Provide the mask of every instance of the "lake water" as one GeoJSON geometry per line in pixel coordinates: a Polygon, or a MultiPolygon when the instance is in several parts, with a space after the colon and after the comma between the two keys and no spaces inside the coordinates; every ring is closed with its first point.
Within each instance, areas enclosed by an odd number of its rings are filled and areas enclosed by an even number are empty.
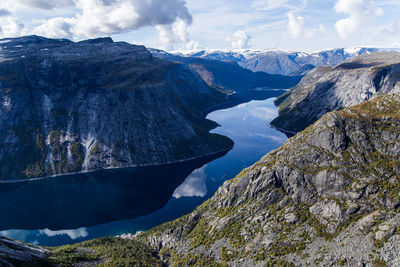
{"type": "Polygon", "coordinates": [[[154,167],[130,168],[119,170],[108,170],[12,184],[0,184],[0,235],[30,243],[52,246],[78,242],[102,236],[112,236],[144,230],[179,217],[193,210],[197,206],[213,195],[223,182],[234,177],[243,169],[253,164],[268,152],[277,148],[287,140],[285,135],[269,126],[270,121],[278,115],[272,99],[258,101],[253,101],[230,108],[210,113],[207,118],[219,123],[221,127],[216,128],[213,132],[228,136],[235,142],[234,148],[228,153],[182,163],[154,167]]]}

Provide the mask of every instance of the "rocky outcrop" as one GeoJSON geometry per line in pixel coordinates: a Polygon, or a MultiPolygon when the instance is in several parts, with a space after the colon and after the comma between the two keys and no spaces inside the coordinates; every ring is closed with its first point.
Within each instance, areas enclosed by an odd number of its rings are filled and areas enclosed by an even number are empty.
{"type": "Polygon", "coordinates": [[[20,242],[11,240],[0,236],[0,265],[6,267],[21,266],[19,265],[28,264],[37,261],[41,261],[47,258],[51,253],[50,251],[36,246],[24,244],[20,242]]]}
{"type": "Polygon", "coordinates": [[[400,94],[389,94],[350,108],[328,113],[311,126],[290,139],[280,148],[268,154],[253,166],[244,170],[234,179],[226,182],[218,190],[214,196],[191,213],[177,220],[157,227],[136,237],[158,249],[163,260],[171,265],[190,266],[197,264],[201,266],[291,266],[371,266],[381,264],[395,265],[399,263],[400,213],[400,94]]]}
{"type": "Polygon", "coordinates": [[[328,65],[333,66],[355,56],[367,53],[377,52],[379,49],[371,48],[356,48],[348,49],[341,48],[335,49],[312,52],[288,52],[276,50],[267,50],[221,51],[211,51],[205,50],[184,54],[184,56],[199,58],[222,61],[228,61],[235,62],[242,67],[255,72],[264,72],[272,74],[289,75],[303,75],[315,67],[319,66],[328,65]]]}
{"type": "Polygon", "coordinates": [[[400,53],[394,52],[380,52],[373,54],[363,55],[333,67],[320,67],[313,70],[307,75],[302,80],[298,85],[282,96],[276,101],[279,106],[279,115],[271,124],[279,129],[290,132],[299,132],[320,118],[326,113],[330,111],[337,110],[355,105],[389,92],[400,92],[400,53]]]}
{"type": "Polygon", "coordinates": [[[211,154],[232,148],[232,142],[227,138],[207,132],[217,124],[204,119],[203,110],[226,101],[225,95],[208,86],[199,75],[185,65],[168,62],[155,58],[143,47],[121,42],[113,42],[109,37],[75,43],[68,40],[56,40],[33,36],[0,40],[0,179],[15,179],[27,177],[36,177],[106,168],[117,168],[131,166],[168,163],[211,154]]]}

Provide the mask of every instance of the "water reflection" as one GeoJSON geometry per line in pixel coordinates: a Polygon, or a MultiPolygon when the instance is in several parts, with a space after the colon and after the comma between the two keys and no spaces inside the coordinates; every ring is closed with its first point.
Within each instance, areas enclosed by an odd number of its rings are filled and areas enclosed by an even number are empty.
{"type": "MultiPolygon", "coordinates": [[[[100,224],[117,220],[130,219],[150,213],[164,206],[171,197],[174,191],[193,170],[197,169],[212,160],[225,153],[196,160],[160,166],[130,168],[111,170],[104,170],[88,173],[70,175],[53,178],[15,183],[0,183],[0,230],[15,229],[46,229],[40,232],[50,236],[54,236],[66,234],[72,238],[87,236],[87,232],[80,227],[100,224]],[[66,229],[78,229],[74,232],[66,229]]],[[[187,195],[189,186],[176,194],[183,196],[187,195]]],[[[199,194],[197,189],[194,195],[199,194]]],[[[200,176],[193,175],[195,179],[200,176]]]]}
{"type": "MultiPolygon", "coordinates": [[[[212,131],[232,138],[235,143],[234,148],[225,155],[212,161],[202,162],[196,162],[189,168],[183,170],[178,166],[179,174],[168,175],[166,170],[158,169],[158,182],[150,184],[150,176],[144,175],[142,181],[134,181],[130,175],[125,180],[116,173],[99,184],[99,180],[81,179],[79,186],[65,182],[66,186],[71,194],[62,193],[60,188],[55,187],[58,191],[52,194],[53,199],[47,198],[48,203],[43,203],[39,205],[57,206],[52,202],[57,202],[64,198],[74,204],[69,204],[74,211],[62,208],[53,209],[50,214],[39,213],[35,228],[32,223],[34,219],[14,215],[13,223],[9,218],[7,224],[0,223],[1,229],[37,229],[35,230],[9,230],[0,232],[1,235],[31,243],[51,246],[77,242],[102,236],[119,235],[125,233],[134,233],[139,230],[145,230],[165,222],[173,220],[189,212],[213,195],[220,185],[225,181],[234,177],[244,168],[248,167],[270,151],[280,146],[286,139],[285,135],[269,126],[269,122],[278,114],[272,99],[260,101],[254,101],[231,108],[210,113],[207,118],[218,122],[221,126],[212,131]],[[66,214],[57,219],[56,229],[47,225],[49,216],[53,214],[66,214]],[[86,220],[92,219],[91,223],[100,222],[98,225],[89,226],[79,223],[80,216],[86,220]],[[145,215],[137,218],[136,208],[140,209],[145,215]],[[75,200],[80,194],[85,196],[79,201],[75,200]],[[169,192],[167,198],[163,195],[165,191],[169,192]],[[83,199],[93,204],[84,203],[83,199]],[[78,221],[73,224],[72,219],[78,221]],[[101,222],[114,220],[108,223],[101,222]],[[139,183],[145,183],[138,187],[139,183]]],[[[35,198],[42,198],[41,192],[48,192],[54,189],[47,185],[48,189],[37,192],[27,192],[34,190],[27,190],[19,195],[16,185],[1,185],[8,186],[13,193],[6,196],[4,191],[0,190],[0,209],[2,213],[0,220],[12,213],[12,207],[18,207],[17,213],[29,213],[25,208],[34,208],[38,204],[35,198]]],[[[33,212],[29,212],[32,216],[36,216],[33,212]]]]}
{"type": "Polygon", "coordinates": [[[207,191],[206,180],[207,176],[205,172],[206,166],[203,166],[203,167],[192,172],[185,180],[183,184],[182,184],[174,191],[173,196],[174,198],[178,199],[182,197],[203,197],[206,195],[207,191]]]}

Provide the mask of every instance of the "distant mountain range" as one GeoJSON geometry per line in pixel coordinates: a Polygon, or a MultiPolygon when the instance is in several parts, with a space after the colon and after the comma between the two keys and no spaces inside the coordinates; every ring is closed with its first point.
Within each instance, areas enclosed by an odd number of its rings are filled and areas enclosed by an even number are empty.
{"type": "Polygon", "coordinates": [[[182,63],[187,65],[198,74],[207,82],[209,86],[217,88],[225,92],[234,91],[240,94],[245,94],[247,90],[256,88],[277,89],[283,89],[292,87],[299,82],[301,77],[299,76],[287,76],[279,74],[273,74],[262,72],[255,72],[239,65],[236,61],[228,60],[223,60],[224,55],[221,53],[221,58],[215,57],[207,57],[185,56],[181,54],[172,54],[162,50],[152,49],[148,50],[155,56],[165,60],[182,63]]]}
{"type": "MultiPolygon", "coordinates": [[[[205,115],[213,109],[246,101],[261,95],[266,98],[283,94],[283,89],[292,87],[298,83],[301,77],[290,77],[259,72],[255,73],[236,64],[213,60],[175,56],[165,53],[164,60],[153,56],[145,47],[114,41],[110,38],[101,38],[77,42],[64,39],[52,39],[36,36],[0,39],[0,179],[31,178],[102,169],[162,164],[196,158],[229,150],[233,144],[229,138],[208,132],[217,124],[205,119],[205,115]]],[[[158,55],[164,54],[159,50],[158,55]]]]}
{"type": "MultiPolygon", "coordinates": [[[[357,48],[352,48],[348,49],[342,48],[319,51],[311,52],[298,52],[274,50],[251,50],[233,51],[211,50],[203,50],[191,52],[177,52],[172,54],[176,56],[216,60],[228,62],[235,62],[240,66],[255,72],[265,72],[271,74],[289,75],[293,76],[306,74],[310,70],[318,66],[325,65],[335,65],[355,56],[367,53],[372,53],[380,50],[376,48],[372,48],[361,47],[357,48]]],[[[163,56],[161,52],[154,53],[156,50],[151,50],[152,53],[158,55],[163,56]]],[[[164,52],[164,56],[169,53],[164,52]]]]}

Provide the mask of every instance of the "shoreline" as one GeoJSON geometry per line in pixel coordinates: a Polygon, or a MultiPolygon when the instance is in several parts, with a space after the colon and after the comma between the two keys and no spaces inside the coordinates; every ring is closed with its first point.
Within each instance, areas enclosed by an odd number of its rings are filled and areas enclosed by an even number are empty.
{"type": "Polygon", "coordinates": [[[283,133],[289,137],[292,137],[297,134],[297,132],[289,131],[291,130],[286,130],[282,128],[277,127],[274,125],[270,123],[270,127],[279,131],[283,133]]]}
{"type": "MultiPolygon", "coordinates": [[[[60,177],[76,175],[81,174],[88,174],[96,172],[112,170],[116,170],[134,168],[147,167],[151,167],[167,165],[181,163],[188,161],[200,159],[208,157],[222,153],[227,153],[233,148],[234,144],[233,145],[226,149],[210,153],[196,157],[197,156],[179,160],[170,161],[163,163],[151,163],[140,165],[130,165],[122,167],[118,167],[98,168],[96,169],[83,171],[60,174],[35,178],[26,178],[7,180],[0,180],[0,184],[15,184],[20,183],[37,181],[60,177]]],[[[220,109],[213,110],[213,108],[220,106],[225,106],[223,105],[231,104],[231,100],[215,105],[200,112],[204,119],[211,113],[218,110],[220,109]],[[202,114],[205,113],[205,115],[202,114]]],[[[217,126],[209,130],[209,133],[212,134],[211,131],[219,126],[217,126]]],[[[233,142],[229,137],[225,136],[227,138],[233,142]]]]}
{"type": "Polygon", "coordinates": [[[214,152],[203,155],[197,157],[193,157],[179,160],[171,161],[163,163],[152,163],[140,165],[130,165],[122,167],[118,167],[100,168],[91,170],[76,172],[61,174],[54,175],[36,178],[23,179],[5,180],[0,180],[0,184],[14,184],[28,182],[38,181],[50,179],[81,174],[88,174],[103,171],[107,171],[118,170],[138,168],[147,167],[153,167],[187,162],[187,161],[200,160],[204,158],[215,156],[229,152],[233,147],[233,145],[229,147],[229,148],[214,152]]]}
{"type": "MultiPolygon", "coordinates": [[[[89,170],[54,175],[35,178],[30,178],[26,179],[22,178],[20,179],[4,180],[0,180],[0,184],[15,184],[29,182],[39,181],[44,180],[61,177],[83,174],[88,174],[103,171],[107,171],[127,169],[132,168],[151,167],[167,165],[181,163],[194,160],[197,160],[215,155],[229,152],[233,148],[234,144],[228,148],[214,152],[199,156],[196,156],[179,160],[164,162],[166,163],[151,163],[139,165],[129,165],[122,167],[116,167],[100,168],[89,170]]],[[[235,103],[234,99],[229,99],[229,100],[213,106],[202,111],[201,114],[206,120],[209,114],[216,111],[225,109],[232,105],[234,106],[240,103],[235,103]]],[[[289,134],[293,135],[298,133],[287,131],[274,126],[275,125],[270,124],[272,128],[282,132],[285,134],[289,134]]],[[[213,129],[210,129],[209,131],[210,135],[213,129]]],[[[233,142],[228,136],[224,136],[229,139],[233,142]]],[[[274,98],[275,97],[270,97],[266,99],[274,98]]],[[[281,90],[280,88],[275,90],[281,90]]],[[[236,92],[232,94],[233,96],[236,92]]]]}

